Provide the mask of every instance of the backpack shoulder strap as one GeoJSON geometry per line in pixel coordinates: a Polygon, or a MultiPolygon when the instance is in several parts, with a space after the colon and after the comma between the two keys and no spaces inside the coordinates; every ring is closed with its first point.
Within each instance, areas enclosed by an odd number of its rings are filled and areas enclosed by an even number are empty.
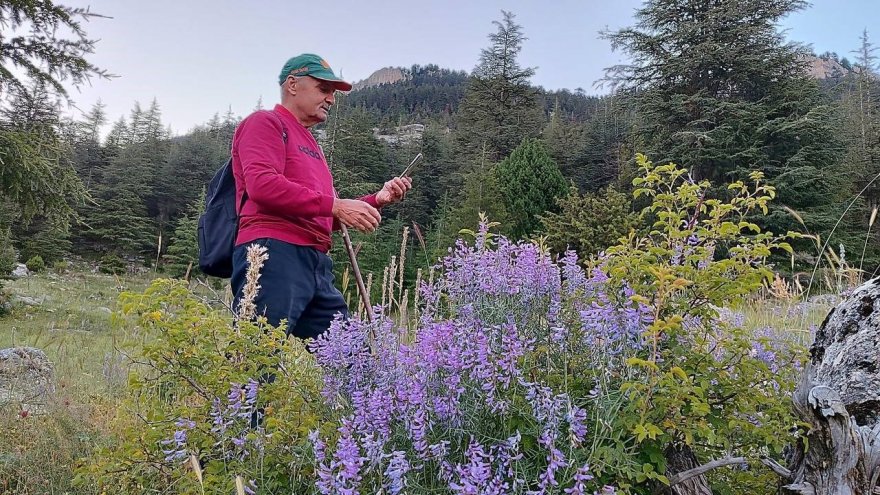
{"type": "MultiPolygon", "coordinates": [[[[268,112],[270,112],[278,121],[281,126],[282,130],[282,140],[286,145],[288,141],[288,132],[286,127],[284,123],[278,113],[273,110],[268,112]]],[[[243,192],[242,198],[240,202],[238,210],[237,211],[239,215],[242,210],[244,205],[247,198],[247,193],[246,188],[243,192]]],[[[232,173],[231,166],[231,158],[230,161],[230,173],[232,173]]],[[[286,155],[286,148],[285,153],[286,155]]]]}
{"type": "Polygon", "coordinates": [[[275,117],[278,121],[281,126],[282,130],[282,138],[285,145],[288,141],[288,132],[286,127],[283,121],[278,113],[274,111],[274,108],[271,112],[275,117]]]}

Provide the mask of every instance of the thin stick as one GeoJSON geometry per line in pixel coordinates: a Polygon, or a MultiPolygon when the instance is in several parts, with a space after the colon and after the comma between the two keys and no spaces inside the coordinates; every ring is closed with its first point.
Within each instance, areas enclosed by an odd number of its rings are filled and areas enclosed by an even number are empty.
{"type": "Polygon", "coordinates": [[[348,255],[349,259],[356,282],[365,310],[368,322],[372,323],[372,318],[371,305],[369,299],[369,295],[366,290],[356,257],[354,249],[346,226],[340,222],[341,232],[345,248],[348,255]]]}

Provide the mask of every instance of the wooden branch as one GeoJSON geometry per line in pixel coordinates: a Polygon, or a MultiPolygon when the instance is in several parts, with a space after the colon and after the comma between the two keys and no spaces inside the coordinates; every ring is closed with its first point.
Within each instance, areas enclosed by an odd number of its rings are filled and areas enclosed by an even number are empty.
{"type": "Polygon", "coordinates": [[[746,462],[745,457],[727,457],[720,459],[711,461],[698,467],[675,474],[669,478],[670,486],[678,484],[717,468],[731,465],[742,464],[746,462]]]}
{"type": "Polygon", "coordinates": [[[773,460],[765,456],[760,457],[760,462],[766,466],[778,475],[782,477],[787,481],[791,481],[792,474],[790,470],[773,460]]]}
{"type": "MultiPolygon", "coordinates": [[[[210,402],[211,398],[210,394],[193,380],[193,379],[179,371],[173,369],[172,374],[177,376],[183,379],[193,387],[197,393],[198,393],[207,400],[210,402]]],[[[173,367],[174,363],[166,356],[162,356],[162,358],[165,362],[173,367]]]]}

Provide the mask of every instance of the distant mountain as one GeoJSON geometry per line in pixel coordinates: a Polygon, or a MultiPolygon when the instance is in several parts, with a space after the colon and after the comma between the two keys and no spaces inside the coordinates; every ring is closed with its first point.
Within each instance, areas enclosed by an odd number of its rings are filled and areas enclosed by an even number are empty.
{"type": "Polygon", "coordinates": [[[826,57],[819,57],[814,55],[810,55],[803,58],[807,63],[807,74],[812,78],[820,80],[839,77],[846,75],[850,70],[845,67],[834,58],[826,57]]]}
{"type": "MultiPolygon", "coordinates": [[[[406,124],[423,123],[426,118],[448,118],[456,112],[466,90],[469,77],[466,72],[441,68],[433,63],[426,66],[414,65],[408,68],[400,67],[388,67],[377,70],[366,79],[355,83],[353,89],[346,97],[345,109],[365,109],[386,127],[390,128],[406,124]]],[[[603,96],[587,96],[582,90],[548,90],[536,87],[546,115],[558,110],[565,120],[583,122],[588,120],[590,115],[599,109],[603,96]]]]}
{"type": "Polygon", "coordinates": [[[355,82],[353,85],[353,90],[358,90],[378,86],[384,84],[388,84],[397,82],[406,79],[406,75],[402,69],[397,67],[386,67],[373,72],[369,77],[361,81],[355,82]]]}
{"type": "Polygon", "coordinates": [[[435,65],[414,65],[408,68],[397,68],[389,67],[378,70],[366,79],[355,84],[353,90],[346,97],[346,107],[364,109],[379,119],[398,125],[421,122],[426,118],[454,114],[464,94],[468,77],[465,72],[443,69],[435,65]]]}

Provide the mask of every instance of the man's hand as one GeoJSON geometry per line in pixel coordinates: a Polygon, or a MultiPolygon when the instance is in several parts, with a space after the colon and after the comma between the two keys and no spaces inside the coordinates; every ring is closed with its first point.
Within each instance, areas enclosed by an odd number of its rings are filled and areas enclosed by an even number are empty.
{"type": "Polygon", "coordinates": [[[358,200],[336,198],[333,202],[332,213],[340,222],[348,227],[354,228],[359,231],[367,233],[372,232],[378,227],[381,217],[378,211],[368,203],[358,200]]]}
{"type": "Polygon", "coordinates": [[[382,206],[399,202],[404,198],[407,191],[411,189],[412,185],[412,179],[409,177],[395,177],[385,183],[383,187],[376,195],[376,200],[379,205],[382,206]]]}

